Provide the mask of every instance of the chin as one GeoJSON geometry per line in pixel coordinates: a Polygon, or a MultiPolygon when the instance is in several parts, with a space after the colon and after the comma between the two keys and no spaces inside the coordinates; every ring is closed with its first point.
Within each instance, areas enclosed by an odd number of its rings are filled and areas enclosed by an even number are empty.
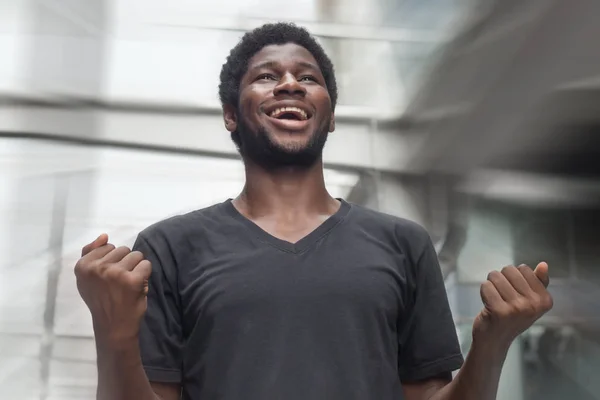
{"type": "Polygon", "coordinates": [[[242,157],[270,169],[274,169],[282,167],[310,167],[321,159],[322,151],[328,136],[328,132],[324,129],[320,134],[318,131],[308,130],[292,132],[288,132],[270,127],[260,126],[257,130],[248,129],[245,125],[241,125],[241,135],[242,145],[240,149],[242,157]]]}
{"type": "Polygon", "coordinates": [[[294,139],[289,139],[271,138],[271,145],[275,148],[279,150],[290,154],[294,154],[301,153],[309,149],[311,141],[310,138],[306,139],[302,138],[294,139]]]}

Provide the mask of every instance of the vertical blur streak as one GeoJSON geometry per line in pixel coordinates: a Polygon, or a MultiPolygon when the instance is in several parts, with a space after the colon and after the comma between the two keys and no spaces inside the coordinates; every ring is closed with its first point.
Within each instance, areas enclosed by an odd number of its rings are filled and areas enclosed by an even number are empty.
{"type": "Polygon", "coordinates": [[[569,277],[572,281],[578,279],[578,273],[576,252],[577,252],[576,244],[575,239],[575,223],[572,211],[568,210],[566,214],[567,219],[566,223],[568,232],[567,233],[568,241],[567,239],[567,244],[569,263],[569,277]]]}
{"type": "Polygon", "coordinates": [[[48,267],[47,280],[47,286],[44,315],[43,330],[40,352],[40,362],[41,368],[40,375],[41,383],[40,400],[46,400],[50,394],[49,392],[50,368],[54,344],[54,330],[56,310],[56,305],[60,275],[62,269],[63,247],[69,189],[70,176],[66,174],[60,174],[55,176],[55,180],[51,223],[49,241],[49,251],[51,255],[51,263],[48,267]]]}
{"type": "MultiPolygon", "coordinates": [[[[469,201],[468,197],[454,191],[451,188],[445,187],[447,203],[445,208],[447,213],[446,218],[442,219],[446,222],[446,229],[444,237],[440,241],[440,245],[438,251],[438,257],[444,278],[447,279],[451,274],[457,270],[459,256],[466,244],[468,227],[469,201]]],[[[444,206],[439,205],[432,207],[432,211],[438,210],[444,206]]]]}
{"type": "MultiPolygon", "coordinates": [[[[26,59],[26,84],[30,90],[43,96],[48,95],[73,96],[83,99],[96,99],[101,97],[106,83],[107,32],[109,25],[109,0],[78,1],[62,0],[29,1],[28,7],[31,35],[29,41],[29,55],[26,59]]],[[[38,247],[43,247],[47,242],[49,259],[45,285],[46,289],[39,358],[40,380],[39,399],[44,400],[53,397],[51,387],[57,301],[66,219],[69,176],[61,174],[51,177],[36,171],[36,181],[41,181],[42,185],[53,192],[53,200],[47,199],[25,180],[21,184],[25,193],[32,197],[23,200],[34,203],[46,209],[51,219],[50,227],[38,237],[22,237],[26,243],[19,243],[29,258],[34,246],[29,241],[39,240],[38,247]]],[[[72,120],[68,123],[83,137],[96,137],[98,128],[97,116],[83,108],[72,114],[72,120]]],[[[93,180],[84,180],[84,187],[77,187],[84,198],[93,185],[93,180]]],[[[63,167],[69,169],[70,164],[76,164],[76,156],[61,160],[63,167]]],[[[24,121],[25,128],[28,124],[44,122],[38,121],[24,121]]],[[[24,159],[29,148],[24,147],[24,159]]],[[[25,220],[30,220],[30,216],[25,215],[25,220]]]]}

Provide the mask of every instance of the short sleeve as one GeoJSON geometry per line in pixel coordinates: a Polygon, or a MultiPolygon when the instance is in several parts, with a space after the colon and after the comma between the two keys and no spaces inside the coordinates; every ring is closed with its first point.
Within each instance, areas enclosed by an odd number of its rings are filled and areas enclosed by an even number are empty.
{"type": "Polygon", "coordinates": [[[132,249],[142,252],[147,260],[152,263],[152,273],[149,280],[149,289],[147,299],[147,310],[141,326],[140,337],[140,349],[143,366],[148,378],[151,382],[170,383],[180,383],[182,379],[182,357],[183,339],[177,280],[177,270],[166,241],[162,246],[160,242],[152,244],[151,238],[147,239],[140,234],[132,249]]]}
{"type": "Polygon", "coordinates": [[[399,369],[400,379],[404,382],[419,381],[442,376],[458,369],[462,366],[463,359],[446,291],[443,277],[439,264],[436,252],[427,233],[423,231],[425,238],[421,243],[426,242],[414,264],[416,285],[413,306],[405,325],[399,335],[399,369]]]}

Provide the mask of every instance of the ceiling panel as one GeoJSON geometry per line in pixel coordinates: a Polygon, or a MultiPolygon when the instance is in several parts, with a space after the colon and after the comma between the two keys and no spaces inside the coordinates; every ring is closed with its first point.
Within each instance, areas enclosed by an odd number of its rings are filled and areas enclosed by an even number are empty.
{"type": "Polygon", "coordinates": [[[401,115],[407,105],[407,89],[418,76],[414,71],[423,69],[434,48],[441,46],[449,39],[457,18],[463,11],[462,2],[451,3],[447,0],[429,1],[422,5],[412,2],[391,3],[387,2],[305,0],[294,3],[294,7],[280,7],[275,0],[228,0],[220,2],[178,0],[167,2],[161,0],[141,1],[106,0],[93,2],[60,2],[56,0],[30,0],[9,14],[13,20],[20,20],[23,26],[36,27],[37,31],[24,43],[13,34],[0,37],[0,54],[17,53],[13,66],[0,67],[0,93],[18,94],[33,97],[57,95],[81,96],[109,101],[172,104],[218,108],[217,88],[220,69],[229,51],[245,31],[269,21],[286,20],[305,25],[323,42],[335,63],[340,85],[340,104],[368,108],[375,114],[401,115]]]}

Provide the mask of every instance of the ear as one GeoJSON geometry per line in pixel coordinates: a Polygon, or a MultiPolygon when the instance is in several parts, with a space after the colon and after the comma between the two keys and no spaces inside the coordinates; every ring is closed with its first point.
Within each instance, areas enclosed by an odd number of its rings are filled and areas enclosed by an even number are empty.
{"type": "Polygon", "coordinates": [[[329,126],[329,133],[334,132],[335,128],[335,116],[334,112],[332,112],[329,126]]]}
{"type": "Polygon", "coordinates": [[[224,105],[223,108],[223,114],[224,122],[226,129],[230,132],[234,132],[237,128],[237,118],[236,111],[234,107],[230,105],[224,105]]]}

